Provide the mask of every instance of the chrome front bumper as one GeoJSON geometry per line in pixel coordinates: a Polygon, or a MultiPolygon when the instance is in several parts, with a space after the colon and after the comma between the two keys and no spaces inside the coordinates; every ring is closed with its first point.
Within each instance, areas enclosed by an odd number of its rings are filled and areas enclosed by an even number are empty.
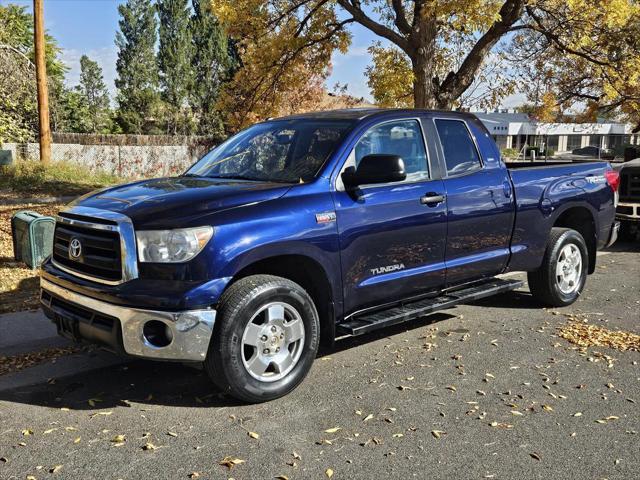
{"type": "MultiPolygon", "coordinates": [[[[204,361],[212,334],[216,316],[216,311],[212,309],[175,312],[146,310],[119,306],[98,300],[82,295],[59,286],[45,279],[41,279],[41,288],[50,295],[72,304],[85,310],[97,312],[119,320],[122,334],[122,345],[126,354],[153,359],[181,361],[204,361]],[[170,333],[171,340],[169,344],[162,347],[152,345],[143,333],[143,326],[150,321],[158,321],[164,323],[170,333]]],[[[42,302],[46,308],[53,310],[54,315],[65,317],[64,308],[54,309],[42,302]]]]}

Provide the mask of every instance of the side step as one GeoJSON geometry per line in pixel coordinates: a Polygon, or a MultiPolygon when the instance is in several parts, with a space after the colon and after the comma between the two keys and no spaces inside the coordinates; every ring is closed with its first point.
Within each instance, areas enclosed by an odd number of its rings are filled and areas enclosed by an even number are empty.
{"type": "Polygon", "coordinates": [[[416,319],[430,313],[448,308],[519,288],[523,285],[523,281],[493,278],[483,280],[453,291],[446,292],[436,297],[426,298],[403,304],[386,309],[360,315],[349,319],[337,325],[337,336],[349,335],[354,336],[363,334],[384,327],[416,319]]]}

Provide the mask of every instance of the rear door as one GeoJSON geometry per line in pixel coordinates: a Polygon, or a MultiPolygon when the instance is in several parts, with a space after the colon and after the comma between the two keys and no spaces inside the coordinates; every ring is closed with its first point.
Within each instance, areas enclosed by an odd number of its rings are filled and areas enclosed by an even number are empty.
{"type": "Polygon", "coordinates": [[[492,276],[501,272],[509,258],[509,247],[513,225],[514,207],[513,193],[507,171],[501,163],[499,158],[483,158],[471,130],[475,127],[463,119],[455,118],[437,118],[433,120],[440,143],[440,153],[445,171],[444,184],[447,200],[447,235],[445,256],[447,284],[451,285],[487,276],[492,276]]]}
{"type": "Polygon", "coordinates": [[[446,232],[446,207],[442,180],[433,178],[420,120],[413,118],[379,122],[366,130],[357,141],[341,171],[348,166],[356,166],[366,154],[394,154],[403,157],[407,174],[406,181],[377,185],[362,185],[357,193],[345,192],[339,177],[336,185],[335,200],[341,255],[345,309],[347,314],[366,307],[383,304],[420,293],[427,289],[443,287],[445,279],[444,257],[446,232]],[[424,197],[442,196],[442,201],[426,204],[424,197]]]}

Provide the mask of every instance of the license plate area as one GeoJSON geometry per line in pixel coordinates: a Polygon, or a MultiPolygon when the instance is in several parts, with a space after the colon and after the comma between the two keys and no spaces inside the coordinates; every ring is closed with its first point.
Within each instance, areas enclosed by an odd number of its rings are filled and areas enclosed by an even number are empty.
{"type": "Polygon", "coordinates": [[[58,334],[62,336],[75,342],[79,342],[81,338],[79,330],[79,321],[75,319],[56,314],[55,317],[55,321],[57,328],[58,334]]]}

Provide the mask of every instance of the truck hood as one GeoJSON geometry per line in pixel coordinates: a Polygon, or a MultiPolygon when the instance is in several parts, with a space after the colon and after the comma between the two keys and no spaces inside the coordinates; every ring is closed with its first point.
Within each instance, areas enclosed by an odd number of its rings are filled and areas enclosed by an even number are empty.
{"type": "Polygon", "coordinates": [[[90,193],[74,201],[71,205],[89,207],[119,212],[129,216],[136,226],[144,225],[149,226],[172,227],[172,219],[178,217],[183,221],[235,207],[261,202],[278,198],[287,192],[291,186],[280,183],[260,182],[226,179],[218,179],[202,177],[168,177],[141,181],[108,188],[90,193]]]}

